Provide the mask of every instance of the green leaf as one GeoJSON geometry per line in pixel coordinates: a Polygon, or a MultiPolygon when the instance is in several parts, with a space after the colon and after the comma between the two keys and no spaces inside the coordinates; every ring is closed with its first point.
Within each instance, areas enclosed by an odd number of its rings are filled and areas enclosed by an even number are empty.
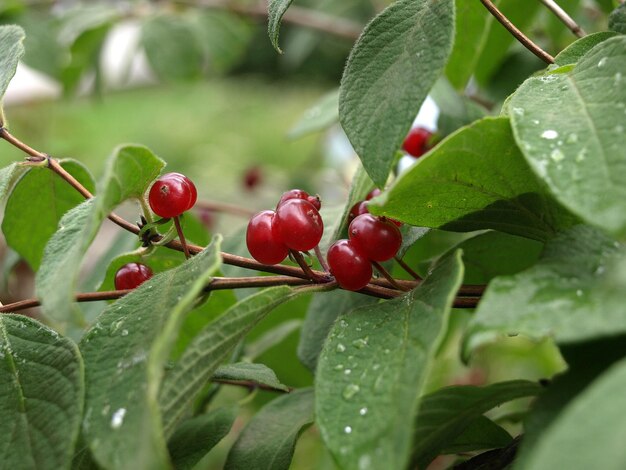
{"type": "Polygon", "coordinates": [[[2,314],[0,318],[0,381],[3,385],[0,397],[0,449],[0,467],[17,469],[34,468],[43,470],[69,468],[81,421],[84,389],[83,364],[76,345],[45,326],[25,316],[2,314]]]}
{"type": "Polygon", "coordinates": [[[184,412],[221,363],[225,361],[238,343],[251,329],[277,306],[297,296],[300,291],[284,286],[279,286],[264,290],[245,298],[230,308],[214,321],[197,334],[173,368],[167,371],[159,397],[159,401],[163,416],[165,434],[169,435],[184,412]]]}
{"type": "Polygon", "coordinates": [[[237,407],[223,407],[188,420],[182,423],[168,442],[168,446],[173,465],[176,470],[190,470],[223,438],[228,434],[237,416],[237,407]]]}
{"type": "Polygon", "coordinates": [[[273,400],[259,411],[246,426],[230,451],[225,467],[228,470],[248,469],[285,470],[289,469],[297,440],[304,429],[314,422],[314,404],[313,389],[308,388],[296,391],[273,400]]]}
{"type": "Polygon", "coordinates": [[[516,275],[497,278],[490,283],[468,328],[465,349],[466,353],[502,335],[519,334],[535,339],[551,336],[559,343],[577,342],[626,332],[626,316],[622,307],[624,300],[623,290],[626,283],[611,280],[621,265],[613,266],[618,250],[616,244],[596,230],[585,226],[577,226],[556,238],[547,245],[540,261],[533,267],[516,275]]]}
{"type": "Polygon", "coordinates": [[[537,383],[525,381],[512,381],[494,384],[485,387],[463,386],[456,386],[443,388],[422,398],[417,418],[414,436],[413,462],[420,468],[426,468],[431,461],[447,447],[454,443],[475,420],[491,409],[504,403],[515,399],[538,395],[542,389],[537,383]]]}
{"type": "Polygon", "coordinates": [[[288,134],[288,138],[295,139],[311,133],[318,132],[326,129],[337,122],[339,118],[338,112],[339,92],[339,88],[324,95],[316,104],[309,108],[294,126],[290,130],[288,134]]]}
{"type": "Polygon", "coordinates": [[[129,198],[141,198],[149,186],[164,166],[164,162],[144,147],[128,145],[117,148],[109,162],[95,198],[86,201],[66,213],[60,221],[58,230],[50,239],[45,249],[41,267],[36,276],[36,284],[37,296],[42,299],[42,308],[46,316],[60,323],[59,327],[73,319],[75,323],[80,324],[82,320],[79,311],[73,303],[73,297],[83,257],[98,231],[102,222],[117,205],[129,198]]]}
{"type": "Polygon", "coordinates": [[[347,315],[342,315],[332,329],[319,359],[316,384],[316,409],[317,421],[324,442],[342,468],[405,468],[410,454],[413,420],[419,404],[419,398],[435,354],[445,332],[450,308],[463,276],[460,251],[441,261],[430,276],[414,290],[399,298],[353,310],[347,315]]]}
{"type": "Polygon", "coordinates": [[[569,404],[544,434],[525,465],[514,467],[519,470],[528,469],[537,470],[561,468],[581,469],[598,468],[613,470],[623,469],[626,464],[623,442],[620,438],[626,431],[626,423],[623,419],[626,408],[626,402],[623,391],[626,386],[626,361],[622,360],[616,364],[603,374],[569,404]]]}
{"type": "Polygon", "coordinates": [[[479,416],[470,423],[462,434],[451,444],[441,450],[441,454],[453,454],[471,452],[482,450],[500,448],[509,445],[513,439],[509,433],[503,428],[485,416],[479,416]]]}
{"type": "Polygon", "coordinates": [[[560,66],[577,63],[585,54],[598,44],[608,39],[617,35],[615,32],[607,31],[602,31],[600,32],[590,34],[572,43],[555,57],[555,65],[560,66]]]}
{"type": "Polygon", "coordinates": [[[626,6],[623,2],[614,9],[609,16],[608,21],[608,25],[610,30],[614,31],[621,34],[626,34],[626,6]]]}
{"type": "Polygon", "coordinates": [[[454,30],[454,0],[429,1],[399,0],[388,7],[368,24],[352,50],[341,81],[339,108],[340,121],[348,137],[373,181],[380,187],[384,186],[397,151],[401,146],[423,101],[443,69],[452,46],[454,30]]]}
{"type": "Polygon", "coordinates": [[[476,103],[468,98],[460,95],[450,84],[447,80],[440,78],[431,91],[431,95],[439,108],[440,113],[437,123],[438,133],[444,136],[448,135],[460,128],[486,116],[488,112],[476,103]]]}
{"type": "MultiPolygon", "coordinates": [[[[34,271],[38,270],[45,246],[52,234],[57,230],[57,226],[63,214],[83,201],[84,197],[55,173],[44,167],[36,167],[31,169],[18,181],[7,202],[2,228],[8,244],[26,260],[34,271]]],[[[73,176],[89,190],[93,191],[95,185],[91,176],[87,169],[81,163],[71,160],[60,161],[63,168],[73,176]]]]}
{"type": "Polygon", "coordinates": [[[318,358],[327,337],[337,317],[359,307],[376,302],[376,300],[360,294],[343,290],[336,290],[331,292],[315,294],[310,303],[301,332],[297,352],[299,360],[314,373],[317,366],[318,358]]]}
{"type": "Polygon", "coordinates": [[[302,320],[296,319],[292,320],[286,321],[269,330],[252,342],[246,345],[244,355],[244,359],[252,361],[260,356],[275,346],[279,344],[302,326],[302,320]]]}
{"type": "Polygon", "coordinates": [[[626,36],[617,36],[600,43],[581,59],[573,69],[558,69],[547,75],[528,79],[511,98],[511,122],[516,140],[533,171],[543,180],[558,201],[588,222],[621,236],[626,235],[626,168],[622,163],[626,155],[626,134],[624,130],[624,104],[626,100],[626,88],[619,83],[626,74],[626,36]]]}
{"type": "Polygon", "coordinates": [[[290,388],[281,383],[272,369],[262,364],[239,362],[218,367],[212,375],[212,380],[242,381],[251,382],[261,385],[265,385],[282,391],[289,392],[290,388]]]}
{"type": "Polygon", "coordinates": [[[154,276],[129,294],[106,308],[80,343],[86,366],[86,413],[83,426],[85,438],[97,462],[102,466],[122,469],[145,468],[168,468],[165,440],[158,405],[158,395],[163,376],[163,370],[185,314],[191,309],[213,274],[219,269],[221,258],[219,254],[220,240],[216,239],[210,246],[179,267],[154,276]]]}
{"type": "MultiPolygon", "coordinates": [[[[24,52],[23,42],[25,38],[25,33],[21,27],[12,25],[0,26],[0,104],[7,88],[16,71],[18,63],[24,52]]],[[[0,109],[0,126],[5,125],[2,111],[0,109]]]]}
{"type": "Polygon", "coordinates": [[[10,195],[20,177],[28,170],[28,167],[17,163],[13,163],[8,166],[0,169],[0,207],[2,207],[4,202],[10,195]]]}
{"type": "Polygon", "coordinates": [[[552,237],[559,228],[571,224],[571,218],[547,195],[531,172],[514,142],[508,119],[504,118],[485,118],[453,134],[439,144],[408,171],[398,178],[388,191],[371,201],[370,212],[398,219],[409,224],[455,231],[472,231],[484,229],[492,229],[542,241],[552,237]]]}
{"type": "Polygon", "coordinates": [[[276,51],[282,54],[282,51],[279,46],[278,41],[282,18],[285,13],[291,4],[293,0],[268,0],[268,35],[273,46],[276,51]]]}
{"type": "Polygon", "coordinates": [[[190,24],[183,18],[171,15],[160,15],[147,20],[142,26],[142,36],[141,40],[151,67],[159,78],[166,81],[188,80],[200,78],[204,61],[202,48],[190,24]]]}

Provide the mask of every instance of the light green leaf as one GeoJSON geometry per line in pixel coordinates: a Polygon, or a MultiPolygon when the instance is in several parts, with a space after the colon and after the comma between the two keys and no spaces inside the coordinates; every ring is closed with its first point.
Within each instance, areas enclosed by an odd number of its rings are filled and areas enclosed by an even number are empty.
{"type": "MultiPolygon", "coordinates": [[[[0,104],[7,88],[16,71],[18,63],[24,52],[23,42],[25,38],[25,33],[21,27],[13,25],[0,26],[0,104]]],[[[2,111],[0,109],[0,126],[5,125],[2,111]]]]}
{"type": "Polygon", "coordinates": [[[3,385],[0,401],[0,468],[10,469],[69,469],[82,417],[84,387],[83,364],[76,345],[45,326],[25,316],[2,314],[0,318],[0,381],[3,385]]]}
{"type": "Polygon", "coordinates": [[[239,342],[251,329],[277,306],[297,296],[300,291],[284,286],[279,286],[264,290],[245,298],[230,308],[196,335],[174,367],[167,371],[159,397],[159,401],[163,416],[165,434],[170,435],[176,424],[196,395],[211,377],[220,364],[226,360],[231,352],[239,342]]]}
{"type": "Polygon", "coordinates": [[[446,79],[440,78],[431,91],[431,95],[439,108],[439,115],[437,123],[437,127],[438,133],[444,136],[448,135],[460,128],[486,116],[487,114],[486,110],[473,101],[466,97],[460,95],[451,85],[446,79]]]}
{"type": "Polygon", "coordinates": [[[323,130],[338,122],[339,116],[338,114],[339,88],[326,94],[314,105],[308,109],[300,119],[290,130],[288,134],[288,138],[295,139],[305,135],[323,130]]]}
{"type": "Polygon", "coordinates": [[[168,446],[173,465],[176,470],[190,470],[223,438],[228,434],[237,416],[237,407],[224,407],[190,419],[182,423],[168,442],[168,446]]]}
{"type": "Polygon", "coordinates": [[[373,181],[380,187],[384,186],[397,151],[401,146],[423,101],[443,69],[452,46],[454,30],[454,0],[400,0],[393,3],[368,24],[352,50],[341,81],[339,108],[340,121],[348,137],[373,181]]]}
{"type": "MultiPolygon", "coordinates": [[[[26,260],[34,271],[38,270],[45,246],[51,236],[57,230],[57,226],[63,214],[83,201],[84,197],[55,173],[44,167],[36,167],[31,169],[18,181],[7,202],[2,228],[8,244],[26,260]]],[[[81,163],[71,160],[61,161],[62,167],[84,185],[88,190],[93,191],[95,185],[91,176],[87,169],[81,163]]]]}
{"type": "Polygon", "coordinates": [[[572,43],[555,57],[555,65],[562,66],[570,64],[574,64],[580,60],[585,54],[598,44],[608,39],[617,35],[617,33],[609,31],[602,31],[600,32],[590,34],[572,43]]]}
{"type": "Polygon", "coordinates": [[[454,454],[505,447],[510,444],[513,438],[506,430],[485,416],[479,416],[470,423],[462,434],[451,443],[441,450],[441,454],[454,454]]]}
{"type": "Polygon", "coordinates": [[[623,418],[626,408],[626,402],[623,392],[626,386],[626,361],[622,360],[609,369],[574,399],[562,412],[544,434],[525,465],[515,466],[516,470],[530,469],[535,470],[550,470],[558,468],[577,469],[601,468],[605,470],[618,470],[626,467],[626,457],[621,437],[626,433],[626,423],[623,418]]]}
{"type": "Polygon", "coordinates": [[[29,169],[26,167],[17,163],[13,163],[8,166],[0,169],[0,207],[2,207],[4,202],[10,195],[20,177],[29,169]]]}
{"type": "Polygon", "coordinates": [[[342,468],[406,468],[411,449],[411,439],[414,417],[419,405],[419,397],[436,351],[446,330],[449,311],[463,276],[460,251],[441,261],[430,276],[414,290],[399,298],[360,308],[340,317],[330,333],[319,359],[316,383],[316,409],[317,421],[324,442],[342,468]]]}
{"type": "Polygon", "coordinates": [[[465,232],[486,229],[492,229],[541,241],[552,237],[560,227],[571,225],[572,220],[544,191],[526,164],[513,139],[508,118],[485,118],[453,134],[439,144],[408,171],[398,178],[388,191],[371,201],[370,212],[394,218],[413,225],[465,232]]]}
{"type": "Polygon", "coordinates": [[[158,395],[163,375],[163,370],[185,314],[192,308],[203,289],[220,266],[220,240],[216,239],[210,246],[177,268],[154,276],[129,294],[106,308],[80,343],[86,366],[86,412],[83,428],[85,438],[97,462],[107,468],[126,469],[149,468],[153,469],[168,468],[166,446],[158,405],[158,395]]]}
{"type": "Polygon", "coordinates": [[[608,21],[608,25],[610,30],[614,31],[621,34],[626,34],[626,6],[623,2],[614,9],[609,16],[608,21]]]}
{"type": "Polygon", "coordinates": [[[291,461],[297,440],[302,431],[314,421],[314,405],[313,388],[296,391],[273,400],[259,411],[246,426],[230,451],[225,467],[228,470],[245,470],[253,468],[257,470],[286,470],[290,468],[291,461]]]}
{"type": "Polygon", "coordinates": [[[515,399],[538,395],[542,389],[537,383],[525,381],[511,381],[494,384],[485,387],[463,386],[447,387],[422,397],[416,423],[414,439],[413,462],[420,468],[426,468],[431,461],[458,438],[484,413],[501,404],[515,399]]]}
{"type": "Polygon", "coordinates": [[[287,392],[290,390],[287,386],[281,383],[276,376],[273,370],[263,364],[248,363],[244,362],[239,362],[218,367],[212,375],[212,380],[244,381],[253,382],[260,385],[264,385],[287,392]]]}
{"type": "Polygon", "coordinates": [[[113,209],[126,199],[143,197],[146,190],[162,169],[165,163],[144,147],[128,145],[118,148],[109,162],[95,198],[86,201],[66,213],[60,221],[58,230],[50,239],[45,249],[41,267],[36,276],[37,296],[42,299],[42,307],[46,316],[62,325],[73,319],[74,323],[80,324],[82,320],[79,311],[73,303],[73,296],[83,257],[98,231],[102,222],[113,209]]]}
{"type": "Polygon", "coordinates": [[[254,360],[275,346],[279,344],[302,326],[302,320],[296,319],[286,321],[269,330],[252,342],[246,345],[244,355],[244,359],[252,361],[254,360]]]}
{"type": "Polygon", "coordinates": [[[282,54],[282,51],[279,46],[278,41],[282,18],[285,13],[291,4],[293,0],[268,0],[268,35],[273,46],[276,51],[282,54]]]}
{"type": "Polygon", "coordinates": [[[466,353],[502,335],[519,334],[535,339],[551,336],[559,343],[578,342],[626,332],[626,316],[622,307],[624,300],[624,282],[612,280],[620,265],[613,267],[618,251],[616,244],[596,230],[585,226],[577,226],[556,238],[546,246],[541,260],[534,267],[515,275],[496,278],[489,285],[468,328],[465,349],[466,353]]]}
{"type": "Polygon", "coordinates": [[[310,371],[315,372],[319,355],[333,324],[339,315],[344,314],[354,309],[378,301],[367,296],[344,290],[334,290],[336,291],[315,294],[310,302],[301,332],[297,353],[300,360],[310,371]]]}
{"type": "Polygon", "coordinates": [[[528,79],[511,98],[511,121],[516,141],[534,172],[543,180],[558,201],[588,222],[620,236],[626,235],[626,167],[622,164],[626,156],[626,134],[624,127],[626,88],[621,82],[626,75],[626,36],[616,36],[600,43],[581,59],[573,69],[558,69],[547,75],[528,79]]]}

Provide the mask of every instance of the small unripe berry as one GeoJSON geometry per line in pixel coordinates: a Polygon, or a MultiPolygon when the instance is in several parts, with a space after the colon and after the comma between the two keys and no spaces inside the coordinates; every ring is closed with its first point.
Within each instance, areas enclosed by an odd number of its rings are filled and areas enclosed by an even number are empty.
{"type": "Polygon", "coordinates": [[[327,255],[327,259],[331,272],[340,286],[346,290],[357,291],[365,287],[369,282],[373,273],[370,261],[352,244],[350,240],[342,239],[334,243],[329,249],[327,255]]]}

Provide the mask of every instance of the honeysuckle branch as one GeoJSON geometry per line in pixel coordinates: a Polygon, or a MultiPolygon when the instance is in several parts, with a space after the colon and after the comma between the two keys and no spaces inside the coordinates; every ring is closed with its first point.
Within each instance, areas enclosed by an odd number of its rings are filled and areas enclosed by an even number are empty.
{"type": "Polygon", "coordinates": [[[570,17],[568,13],[563,10],[554,0],[540,0],[546,7],[552,11],[558,19],[568,27],[573,34],[580,38],[585,36],[586,32],[576,23],[574,19],[570,17]]]}
{"type": "Polygon", "coordinates": [[[526,48],[543,61],[549,64],[554,64],[554,58],[536,44],[522,32],[495,6],[491,0],[480,0],[490,13],[526,48]]]}
{"type": "Polygon", "coordinates": [[[403,259],[398,256],[397,255],[394,259],[400,266],[403,270],[404,270],[416,280],[421,282],[421,277],[407,264],[403,261],[403,259]]]}

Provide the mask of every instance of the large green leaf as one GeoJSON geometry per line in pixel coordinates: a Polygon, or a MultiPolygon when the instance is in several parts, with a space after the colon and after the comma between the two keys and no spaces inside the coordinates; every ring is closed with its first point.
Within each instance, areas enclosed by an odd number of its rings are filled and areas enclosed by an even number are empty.
{"type": "Polygon", "coordinates": [[[553,236],[559,228],[571,223],[570,217],[547,195],[531,172],[514,142],[508,119],[504,118],[485,118],[452,134],[399,178],[388,191],[372,201],[371,212],[383,214],[417,226],[423,226],[456,231],[472,231],[484,229],[492,229],[539,240],[545,240],[553,236]]]}
{"type": "Polygon", "coordinates": [[[558,468],[577,469],[602,468],[608,470],[623,469],[626,465],[626,456],[624,449],[622,436],[626,433],[626,421],[622,418],[626,412],[626,400],[623,392],[626,385],[626,361],[622,360],[609,369],[580,394],[567,406],[543,435],[525,465],[515,467],[516,469],[549,470],[558,468]]]}
{"type": "MultiPolygon", "coordinates": [[[[25,34],[22,27],[11,25],[0,26],[0,104],[9,84],[15,73],[18,63],[24,52],[23,42],[25,38],[25,34]]],[[[0,126],[4,126],[4,117],[0,108],[0,126]]]]}
{"type": "Polygon", "coordinates": [[[296,391],[284,396],[277,398],[261,409],[246,426],[230,451],[225,467],[229,470],[265,469],[270,470],[286,470],[290,468],[291,461],[297,440],[302,431],[314,421],[314,399],[313,388],[296,391]]]}
{"type": "Polygon", "coordinates": [[[83,426],[84,435],[95,458],[102,467],[119,469],[154,468],[168,468],[165,440],[158,405],[158,395],[164,367],[184,316],[193,306],[203,289],[220,266],[219,238],[202,252],[177,268],[154,276],[131,293],[109,306],[98,318],[96,323],[80,342],[86,366],[86,413],[83,426]]]}
{"type": "Polygon", "coordinates": [[[37,295],[42,299],[42,307],[46,316],[62,324],[73,319],[75,323],[81,323],[80,312],[72,302],[75,288],[83,257],[98,231],[102,222],[115,207],[126,199],[143,197],[146,190],[162,169],[165,163],[144,147],[127,145],[118,148],[109,162],[99,187],[98,195],[67,212],[60,221],[58,230],[50,239],[45,249],[41,267],[36,276],[37,295]]]}
{"type": "Polygon", "coordinates": [[[494,407],[506,402],[519,398],[537,395],[541,391],[541,387],[534,382],[520,381],[513,381],[494,384],[484,387],[460,386],[443,388],[422,398],[418,414],[414,435],[414,463],[420,468],[426,468],[435,457],[462,435],[465,430],[479,417],[494,407]]]}
{"type": "Polygon", "coordinates": [[[168,442],[168,446],[173,464],[176,470],[190,470],[224,437],[228,434],[237,416],[237,407],[224,407],[190,419],[182,423],[168,442]]]}
{"type": "Polygon", "coordinates": [[[341,81],[339,108],[340,122],[368,173],[377,185],[384,186],[397,151],[405,138],[422,103],[441,72],[451,49],[454,32],[454,0],[399,0],[388,7],[368,24],[352,50],[341,81]]]}
{"type": "Polygon", "coordinates": [[[556,238],[547,245],[541,260],[534,267],[515,275],[496,278],[489,285],[468,328],[466,347],[467,352],[502,335],[522,334],[535,339],[552,336],[560,343],[577,342],[626,332],[626,317],[623,306],[625,282],[619,278],[619,270],[624,265],[611,266],[615,261],[619,246],[596,230],[585,226],[577,226],[556,238]]]}
{"type": "Polygon", "coordinates": [[[230,308],[196,335],[174,367],[167,371],[159,397],[160,406],[162,410],[165,433],[169,435],[184,412],[221,363],[225,361],[238,343],[254,326],[276,307],[297,295],[300,291],[284,286],[279,286],[264,290],[245,298],[230,308]]]}
{"type": "Polygon", "coordinates": [[[45,326],[25,316],[2,314],[0,318],[0,381],[2,388],[0,401],[0,467],[8,469],[69,469],[82,417],[84,387],[83,364],[76,345],[45,326]]]}
{"type": "Polygon", "coordinates": [[[555,58],[555,64],[558,66],[562,66],[570,64],[574,64],[580,60],[583,56],[599,43],[617,35],[617,33],[609,31],[603,31],[590,34],[574,42],[558,54],[555,58]]]}
{"type": "MultiPolygon", "coordinates": [[[[81,203],[84,199],[77,191],[55,173],[44,167],[36,167],[27,172],[19,181],[11,193],[5,209],[5,215],[2,225],[2,230],[9,246],[19,253],[30,265],[34,272],[38,270],[45,246],[52,234],[56,232],[58,223],[64,213],[81,203]]],[[[92,192],[94,189],[94,182],[87,169],[81,164],[72,160],[61,161],[61,166],[92,192]]]]}
{"type": "Polygon", "coordinates": [[[281,22],[283,16],[291,4],[293,0],[268,0],[268,34],[273,47],[280,53],[282,53],[278,43],[281,22]]]}
{"type": "Polygon", "coordinates": [[[419,397],[436,351],[445,332],[451,304],[463,277],[460,250],[441,261],[430,276],[416,289],[397,299],[356,309],[338,319],[330,333],[318,362],[316,386],[316,410],[317,420],[324,442],[342,468],[405,468],[410,454],[413,420],[419,404],[419,397]]]}
{"type": "Polygon", "coordinates": [[[621,236],[626,234],[626,167],[622,164],[626,156],[626,134],[624,126],[626,88],[621,82],[626,75],[626,36],[616,36],[600,43],[581,59],[574,68],[563,67],[547,75],[529,78],[510,99],[511,121],[516,140],[532,169],[547,185],[554,196],[566,207],[586,221],[621,236]]]}

